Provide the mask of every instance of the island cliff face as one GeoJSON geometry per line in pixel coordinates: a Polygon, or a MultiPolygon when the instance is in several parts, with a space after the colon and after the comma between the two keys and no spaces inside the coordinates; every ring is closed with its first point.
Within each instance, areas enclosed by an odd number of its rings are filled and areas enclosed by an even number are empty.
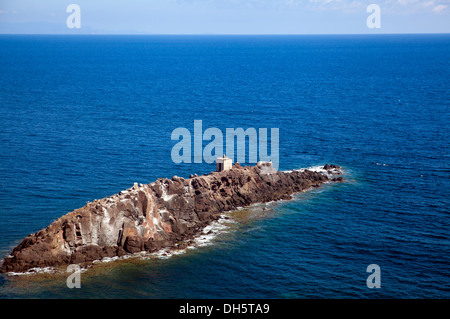
{"type": "MultiPolygon", "coordinates": [[[[191,176],[188,180],[175,176],[171,179],[159,179],[153,183],[145,185],[140,184],[110,197],[94,201],[61,217],[46,228],[28,236],[20,243],[4,261],[0,269],[1,272],[23,272],[35,267],[58,266],[91,262],[106,257],[122,256],[142,251],[154,252],[163,248],[183,248],[187,240],[192,238],[213,220],[218,219],[221,212],[229,211],[255,203],[289,199],[292,194],[303,191],[311,187],[316,187],[331,179],[326,174],[310,171],[275,172],[270,163],[259,163],[252,167],[241,167],[237,162],[231,170],[216,172],[201,176],[191,176]]],[[[331,174],[340,174],[339,166],[327,165],[323,167],[331,174]]],[[[342,176],[331,180],[341,182],[342,176]]]]}

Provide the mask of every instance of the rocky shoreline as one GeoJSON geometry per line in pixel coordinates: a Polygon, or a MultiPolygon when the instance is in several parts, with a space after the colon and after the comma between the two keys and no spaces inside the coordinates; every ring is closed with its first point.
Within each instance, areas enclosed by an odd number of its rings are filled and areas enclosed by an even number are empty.
{"type": "Polygon", "coordinates": [[[278,172],[273,169],[271,163],[261,162],[256,165],[243,167],[238,163],[234,164],[232,169],[220,172],[213,172],[202,176],[192,175],[187,179],[175,176],[171,179],[159,179],[153,183],[144,185],[140,184],[112,196],[92,202],[61,217],[46,228],[28,236],[4,260],[0,268],[0,272],[24,272],[37,267],[54,267],[72,264],[85,264],[107,257],[120,257],[144,251],[153,252],[168,248],[185,248],[186,243],[213,221],[219,219],[221,213],[256,203],[263,203],[285,199],[290,199],[291,195],[330,181],[338,182],[342,180],[340,167],[336,165],[324,165],[321,172],[306,170],[298,170],[287,172],[278,172]]]}

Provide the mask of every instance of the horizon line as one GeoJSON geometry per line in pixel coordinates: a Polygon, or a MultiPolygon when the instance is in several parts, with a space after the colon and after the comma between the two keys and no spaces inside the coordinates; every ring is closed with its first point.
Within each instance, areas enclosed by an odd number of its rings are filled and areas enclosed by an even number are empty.
{"type": "Polygon", "coordinates": [[[313,33],[103,33],[99,32],[87,33],[4,33],[0,32],[0,35],[40,35],[83,36],[108,35],[114,36],[115,35],[124,35],[147,36],[286,36],[329,35],[327,36],[334,35],[450,35],[450,32],[404,32],[382,33],[313,33]]]}

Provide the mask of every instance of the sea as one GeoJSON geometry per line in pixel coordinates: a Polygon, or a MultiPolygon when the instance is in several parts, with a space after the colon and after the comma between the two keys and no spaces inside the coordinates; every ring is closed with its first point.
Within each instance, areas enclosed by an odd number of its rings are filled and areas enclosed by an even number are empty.
{"type": "MultiPolygon", "coordinates": [[[[26,275],[0,274],[0,298],[134,298],[353,299],[373,299],[450,298],[450,214],[449,210],[450,142],[450,34],[409,34],[405,35],[328,35],[268,36],[206,35],[200,36],[124,35],[0,35],[0,258],[5,258],[24,237],[46,227],[61,216],[94,200],[113,195],[138,183],[150,183],[161,177],[200,175],[214,171],[215,163],[194,163],[194,121],[202,121],[202,129],[216,128],[225,134],[227,128],[279,129],[279,171],[333,164],[341,165],[345,182],[327,184],[296,195],[290,200],[259,204],[224,213],[223,218],[211,225],[185,251],[138,254],[126,259],[101,261],[81,272],[81,288],[67,288],[67,274],[41,269],[26,275]],[[172,151],[177,142],[171,134],[178,127],[191,133],[192,161],[177,163],[173,160],[172,151]],[[377,265],[379,271],[372,271],[370,265],[377,265]],[[378,279],[379,288],[372,285],[378,279]]],[[[269,139],[267,146],[269,153],[275,139],[269,139]]],[[[241,165],[252,165],[248,155],[241,165]]],[[[205,148],[210,141],[203,140],[201,147],[205,148]]]]}

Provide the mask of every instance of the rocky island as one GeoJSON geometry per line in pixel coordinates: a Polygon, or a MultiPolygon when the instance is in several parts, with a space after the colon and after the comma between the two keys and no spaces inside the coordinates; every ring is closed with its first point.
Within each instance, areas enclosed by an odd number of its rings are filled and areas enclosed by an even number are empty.
{"type": "Polygon", "coordinates": [[[200,176],[192,175],[187,179],[175,176],[171,179],[159,179],[149,185],[136,184],[131,188],[109,197],[94,201],[61,217],[46,228],[28,236],[5,258],[0,268],[0,272],[23,272],[36,267],[53,267],[66,265],[87,263],[107,257],[123,256],[143,251],[152,252],[168,247],[179,248],[214,220],[218,219],[221,213],[256,203],[262,203],[284,199],[290,199],[292,194],[297,193],[330,181],[343,181],[342,177],[334,177],[341,174],[340,167],[336,165],[325,165],[322,172],[307,170],[297,170],[286,172],[276,172],[270,162],[261,162],[256,165],[243,167],[237,162],[230,169],[200,176]]]}

